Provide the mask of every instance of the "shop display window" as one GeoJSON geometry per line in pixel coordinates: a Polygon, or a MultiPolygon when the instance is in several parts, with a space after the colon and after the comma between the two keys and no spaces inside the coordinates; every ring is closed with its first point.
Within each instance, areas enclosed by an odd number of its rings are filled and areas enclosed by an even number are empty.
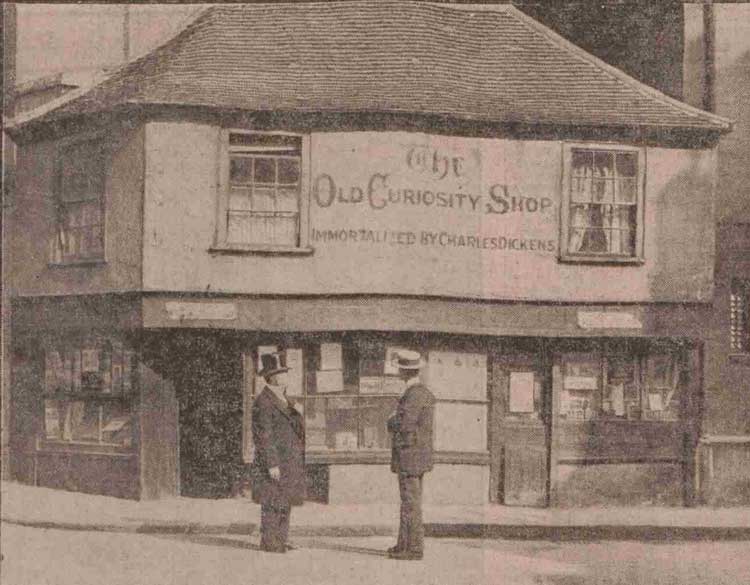
{"type": "MultiPolygon", "coordinates": [[[[289,366],[287,397],[304,414],[307,450],[314,452],[358,452],[390,450],[391,444],[386,422],[396,411],[398,401],[405,389],[405,382],[399,378],[394,359],[400,349],[417,349],[423,356],[427,367],[419,375],[437,399],[435,431],[436,448],[454,451],[486,451],[487,381],[487,354],[447,350],[443,348],[434,350],[362,336],[346,336],[339,340],[292,344],[284,348],[289,366]]],[[[277,352],[281,346],[261,345],[256,348],[250,362],[255,364],[255,372],[260,365],[260,354],[277,352]]],[[[254,386],[256,394],[263,388],[263,379],[257,379],[254,386]]],[[[251,446],[246,446],[244,458],[251,460],[251,446]]]]}
{"type": "MultiPolygon", "coordinates": [[[[403,391],[403,383],[389,365],[389,358],[394,352],[392,347],[360,340],[347,340],[343,342],[329,341],[286,348],[287,364],[289,368],[287,396],[305,416],[307,450],[313,451],[333,451],[386,450],[390,448],[390,439],[387,429],[387,420],[395,411],[398,399],[403,391]]],[[[259,361],[261,353],[278,351],[278,345],[258,346],[256,353],[259,361]]],[[[257,392],[262,388],[263,380],[257,380],[257,392]]]]}
{"type": "Polygon", "coordinates": [[[46,342],[44,365],[44,437],[50,441],[112,445],[127,447],[132,445],[132,412],[129,401],[134,389],[136,364],[135,353],[119,342],[105,337],[94,337],[86,339],[68,342],[46,342]]]}
{"type": "Polygon", "coordinates": [[[572,421],[584,421],[598,418],[632,420],[659,420],[674,421],[678,419],[681,387],[680,368],[677,351],[644,348],[642,352],[617,350],[568,353],[563,356],[563,374],[560,413],[562,418],[572,421]]]}
{"type": "Polygon", "coordinates": [[[130,407],[119,402],[100,403],[92,401],[46,399],[44,403],[45,407],[45,439],[75,443],[87,443],[128,447],[132,446],[132,413],[130,407]]]}

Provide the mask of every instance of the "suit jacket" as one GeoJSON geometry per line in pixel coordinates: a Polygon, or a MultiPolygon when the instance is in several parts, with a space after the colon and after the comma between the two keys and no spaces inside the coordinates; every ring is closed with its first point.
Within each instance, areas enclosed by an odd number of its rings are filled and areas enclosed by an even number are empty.
{"type": "Polygon", "coordinates": [[[433,438],[434,396],[424,385],[418,383],[407,388],[399,401],[396,414],[388,420],[388,429],[391,434],[392,443],[391,470],[396,473],[405,473],[409,475],[421,475],[433,468],[433,438]]]}
{"type": "Polygon", "coordinates": [[[304,423],[302,415],[293,407],[285,401],[281,400],[266,386],[254,401],[252,409],[252,433],[255,449],[255,458],[253,466],[253,499],[265,505],[280,507],[303,504],[305,489],[304,453],[305,449],[304,423]],[[280,477],[278,481],[272,480],[268,471],[274,467],[280,467],[280,477]]]}

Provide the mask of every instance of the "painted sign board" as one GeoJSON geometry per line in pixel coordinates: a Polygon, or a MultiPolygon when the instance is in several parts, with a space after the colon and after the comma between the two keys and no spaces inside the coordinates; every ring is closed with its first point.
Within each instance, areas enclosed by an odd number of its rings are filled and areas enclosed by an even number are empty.
{"type": "Polygon", "coordinates": [[[715,162],[710,150],[644,148],[646,182],[643,261],[633,266],[560,262],[560,234],[564,143],[556,141],[445,136],[414,132],[313,132],[307,137],[301,195],[303,203],[304,254],[223,253],[217,244],[218,204],[223,183],[216,162],[221,155],[219,129],[208,125],[164,122],[147,125],[147,167],[162,169],[147,176],[145,220],[144,284],[149,290],[261,294],[384,294],[446,296],[510,300],[593,302],[630,302],[660,300],[710,300],[712,260],[701,251],[713,237],[712,206],[704,191],[715,162]]]}

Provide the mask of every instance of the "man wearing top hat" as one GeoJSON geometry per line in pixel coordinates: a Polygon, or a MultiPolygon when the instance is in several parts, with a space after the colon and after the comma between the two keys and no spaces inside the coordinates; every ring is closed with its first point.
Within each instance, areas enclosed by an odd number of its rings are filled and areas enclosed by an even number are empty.
{"type": "Polygon", "coordinates": [[[252,409],[252,433],[255,450],[255,459],[253,469],[253,498],[261,503],[261,550],[282,553],[292,548],[287,544],[291,507],[302,504],[305,492],[304,451],[305,442],[303,417],[286,398],[287,370],[284,352],[261,355],[261,371],[257,374],[265,380],[264,388],[256,397],[252,409]]]}
{"type": "Polygon", "coordinates": [[[400,378],[405,382],[406,388],[398,403],[396,412],[388,421],[388,429],[391,434],[392,445],[391,470],[398,474],[399,490],[401,502],[399,531],[397,544],[388,551],[390,558],[405,560],[418,560],[423,557],[424,535],[421,504],[423,475],[433,468],[433,432],[434,396],[420,381],[420,370],[423,364],[419,352],[402,350],[397,353],[396,360],[400,378]]]}

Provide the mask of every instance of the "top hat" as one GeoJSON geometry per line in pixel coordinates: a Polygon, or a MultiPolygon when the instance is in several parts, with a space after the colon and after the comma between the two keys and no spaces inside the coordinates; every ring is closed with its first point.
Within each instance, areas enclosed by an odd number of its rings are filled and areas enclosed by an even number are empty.
{"type": "Polygon", "coordinates": [[[416,351],[406,350],[401,350],[396,353],[395,365],[401,370],[419,370],[423,365],[420,353],[416,351]]]}
{"type": "Polygon", "coordinates": [[[261,355],[261,369],[258,373],[258,376],[266,378],[276,374],[289,371],[289,369],[286,365],[286,355],[284,351],[261,355]]]}

